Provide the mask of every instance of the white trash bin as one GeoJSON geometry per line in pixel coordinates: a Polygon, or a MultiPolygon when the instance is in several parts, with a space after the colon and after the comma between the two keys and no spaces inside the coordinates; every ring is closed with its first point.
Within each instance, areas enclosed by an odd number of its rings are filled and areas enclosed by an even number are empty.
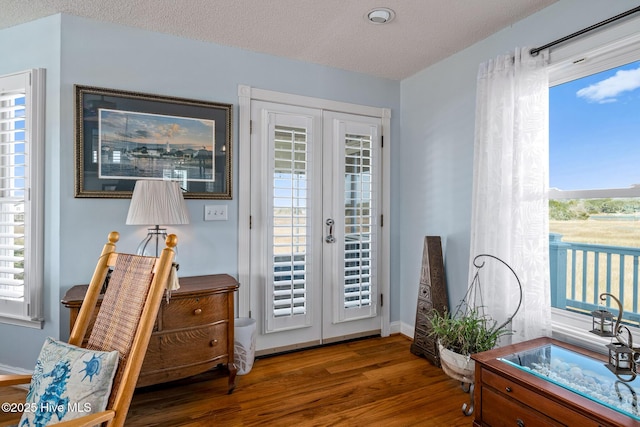
{"type": "Polygon", "coordinates": [[[256,339],[256,321],[255,319],[243,317],[234,319],[234,362],[237,369],[237,375],[243,375],[249,373],[252,368],[254,362],[256,339]]]}

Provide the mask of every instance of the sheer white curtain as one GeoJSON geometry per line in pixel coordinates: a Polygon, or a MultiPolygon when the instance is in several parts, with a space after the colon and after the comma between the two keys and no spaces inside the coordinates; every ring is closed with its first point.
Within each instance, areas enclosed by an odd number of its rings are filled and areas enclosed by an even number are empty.
{"type": "MultiPolygon", "coordinates": [[[[515,54],[501,56],[480,65],[477,84],[474,171],[471,232],[471,261],[476,255],[484,253],[499,257],[512,267],[520,279],[523,289],[522,305],[513,321],[511,341],[516,342],[551,334],[549,274],[548,207],[548,78],[545,55],[529,56],[529,49],[516,49],[515,54]]],[[[501,323],[514,312],[518,303],[518,287],[512,274],[501,263],[488,261],[481,274],[482,303],[485,313],[501,323]]],[[[475,270],[470,262],[471,275],[475,270]]]]}

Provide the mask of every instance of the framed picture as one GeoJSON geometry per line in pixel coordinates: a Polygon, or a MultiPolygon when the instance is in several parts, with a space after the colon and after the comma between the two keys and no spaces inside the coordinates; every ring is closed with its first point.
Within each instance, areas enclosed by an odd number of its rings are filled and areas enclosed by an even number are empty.
{"type": "Polygon", "coordinates": [[[184,197],[194,199],[232,199],[232,104],[226,104],[86,86],[75,85],[75,198],[130,198],[136,181],[140,179],[168,179],[178,181],[184,190],[184,197]]]}

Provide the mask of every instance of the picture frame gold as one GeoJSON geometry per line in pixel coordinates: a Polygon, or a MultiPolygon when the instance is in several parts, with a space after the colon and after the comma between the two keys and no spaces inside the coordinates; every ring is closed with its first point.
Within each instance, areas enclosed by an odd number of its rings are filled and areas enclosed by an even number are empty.
{"type": "Polygon", "coordinates": [[[75,119],[75,198],[130,198],[136,181],[140,179],[167,179],[179,181],[184,192],[185,199],[213,199],[232,200],[232,104],[182,98],[81,85],[74,85],[75,119]]]}

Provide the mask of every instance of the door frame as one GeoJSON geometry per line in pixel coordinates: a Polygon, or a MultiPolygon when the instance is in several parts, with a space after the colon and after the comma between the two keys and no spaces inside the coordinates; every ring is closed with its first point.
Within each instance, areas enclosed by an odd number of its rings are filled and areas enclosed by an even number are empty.
{"type": "Polygon", "coordinates": [[[238,278],[240,285],[236,303],[238,317],[250,317],[250,310],[252,273],[250,260],[251,246],[251,101],[256,100],[338,112],[380,118],[382,123],[382,170],[381,201],[382,227],[380,233],[380,268],[378,277],[380,294],[386,296],[381,301],[380,313],[381,317],[381,336],[388,336],[390,332],[390,193],[390,148],[391,144],[390,131],[391,110],[387,108],[372,107],[260,89],[245,85],[238,85],[239,110],[238,129],[238,278]]]}

